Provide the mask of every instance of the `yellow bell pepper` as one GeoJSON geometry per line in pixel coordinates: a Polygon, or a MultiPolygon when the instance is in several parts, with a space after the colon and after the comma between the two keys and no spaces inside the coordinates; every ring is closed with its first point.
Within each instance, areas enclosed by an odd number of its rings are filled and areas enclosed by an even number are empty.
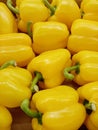
{"type": "Polygon", "coordinates": [[[32,126],[33,130],[66,130],[78,130],[83,123],[85,119],[86,115],[85,107],[81,103],[77,102],[79,101],[79,96],[76,90],[73,88],[69,86],[63,85],[53,88],[44,90],[41,90],[33,95],[32,97],[32,101],[34,105],[35,107],[36,105],[36,111],[33,111],[33,110],[29,108],[29,101],[25,99],[21,106],[21,109],[28,115],[32,117],[33,117],[32,122],[32,126]]]}
{"type": "Polygon", "coordinates": [[[17,24],[16,20],[14,16],[5,3],[1,2],[0,3],[0,34],[13,33],[18,31],[17,28],[17,24]]]}
{"type": "Polygon", "coordinates": [[[41,86],[43,86],[43,88],[51,88],[61,84],[65,79],[62,70],[63,72],[63,69],[71,65],[71,57],[70,52],[66,49],[54,49],[56,50],[52,50],[44,52],[32,59],[30,63],[27,66],[27,68],[34,76],[35,77],[34,82],[38,83],[39,80],[43,80],[40,83],[41,86]]]}
{"type": "Polygon", "coordinates": [[[49,17],[50,13],[49,9],[46,7],[45,7],[44,3],[40,0],[32,0],[34,1],[30,0],[23,0],[17,1],[15,2],[19,5],[16,5],[16,7],[14,7],[12,6],[12,2],[11,0],[7,0],[7,4],[11,11],[12,11],[17,14],[19,14],[20,19],[21,19],[26,22],[32,21],[30,22],[34,23],[40,21],[44,21],[49,17]],[[17,7],[18,6],[18,9],[17,7]]]}
{"type": "Polygon", "coordinates": [[[31,59],[35,57],[35,55],[32,49],[32,44],[31,39],[27,34],[21,33],[11,33],[7,34],[4,34],[0,35],[0,60],[1,58],[0,62],[0,66],[1,65],[7,61],[12,60],[12,59],[16,61],[18,66],[24,67],[25,66],[31,61],[31,59]]]}
{"type": "Polygon", "coordinates": [[[64,73],[65,77],[69,79],[74,80],[77,84],[82,85],[83,85],[90,82],[97,81],[98,79],[98,52],[94,51],[90,51],[84,50],[85,51],[81,51],[73,55],[72,59],[72,63],[73,65],[71,67],[65,68],[64,73]],[[71,72],[73,73],[68,73],[71,72]]]}
{"type": "Polygon", "coordinates": [[[11,130],[12,120],[13,120],[12,117],[11,113],[9,111],[6,107],[0,105],[0,130],[11,130]]]}
{"type": "Polygon", "coordinates": [[[44,3],[40,0],[23,0],[20,5],[19,12],[20,10],[20,17],[23,21],[27,22],[31,21],[33,23],[40,21],[44,21],[47,20],[48,16],[49,18],[49,10],[45,7],[44,3]]]}
{"type": "Polygon", "coordinates": [[[66,25],[62,23],[54,21],[52,22],[46,21],[48,22],[38,22],[33,25],[33,30],[32,28],[33,32],[32,30],[33,34],[32,33],[33,37],[32,35],[33,39],[33,49],[35,53],[39,54],[45,51],[56,49],[60,48],[64,48],[66,47],[69,34],[69,33],[68,29],[66,25]]]}
{"type": "Polygon", "coordinates": [[[68,39],[67,48],[72,54],[76,53],[82,50],[85,50],[98,51],[98,22],[96,21],[82,19],[78,19],[74,21],[71,27],[71,34],[68,39]]]}
{"type": "Polygon", "coordinates": [[[87,115],[86,119],[84,123],[86,126],[88,130],[98,130],[98,81],[90,83],[89,83],[82,86],[77,89],[77,91],[79,94],[81,102],[82,102],[87,110],[87,111],[88,112],[89,109],[89,113],[86,113],[88,114],[87,115]]]}
{"type": "Polygon", "coordinates": [[[12,59],[17,61],[17,65],[21,67],[24,67],[28,65],[28,64],[32,59],[33,58],[35,57],[34,52],[33,52],[31,47],[30,46],[20,45],[16,46],[18,45],[15,45],[11,46],[1,46],[0,49],[0,57],[1,61],[0,59],[0,65],[4,64],[3,63],[12,59]]]}
{"type": "Polygon", "coordinates": [[[83,19],[93,20],[98,21],[98,15],[97,17],[98,7],[98,1],[96,0],[88,0],[90,1],[86,0],[82,0],[81,5],[81,9],[83,13],[83,19]]]}
{"type": "Polygon", "coordinates": [[[40,21],[46,21],[50,15],[50,11],[49,10],[44,4],[42,0],[32,0],[34,1],[30,0],[24,0],[16,1],[17,4],[19,4],[15,6],[17,7],[13,7],[12,2],[11,0],[7,0],[7,4],[11,11],[15,13],[16,14],[18,14],[19,19],[22,21],[19,25],[19,29],[21,29],[21,31],[24,30],[22,31],[26,30],[25,32],[29,33],[28,32],[28,28],[27,26],[23,27],[24,25],[25,23],[25,25],[29,23],[27,22],[31,22],[33,24],[40,21]]]}
{"type": "Polygon", "coordinates": [[[49,0],[43,0],[43,1],[48,8],[50,9],[51,13],[52,16],[48,19],[51,20],[51,17],[55,16],[57,21],[62,22],[67,25],[70,30],[70,28],[74,20],[81,18],[81,15],[79,7],[75,0],[53,0],[51,4],[47,1],[49,0]]]}
{"type": "Polygon", "coordinates": [[[0,35],[0,46],[7,46],[5,45],[10,46],[17,45],[18,46],[19,45],[32,46],[32,42],[30,37],[25,33],[10,33],[8,34],[4,34],[0,35]]]}
{"type": "Polygon", "coordinates": [[[1,74],[0,79],[0,104],[7,107],[12,108],[19,107],[21,103],[23,100],[31,97],[31,92],[30,87],[32,79],[32,76],[30,72],[24,68],[21,68],[17,66],[15,66],[15,63],[14,61],[9,61],[11,62],[7,62],[0,67],[0,76],[1,74]],[[14,66],[12,66],[13,64],[14,66]]]}

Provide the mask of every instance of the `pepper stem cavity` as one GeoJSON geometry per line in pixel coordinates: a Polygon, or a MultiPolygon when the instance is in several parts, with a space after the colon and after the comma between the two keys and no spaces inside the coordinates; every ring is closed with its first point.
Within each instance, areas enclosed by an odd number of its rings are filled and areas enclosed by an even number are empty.
{"type": "Polygon", "coordinates": [[[1,66],[0,69],[0,70],[8,67],[9,66],[17,66],[16,61],[12,60],[8,61],[1,66]]]}
{"type": "Polygon", "coordinates": [[[96,107],[95,103],[91,102],[87,101],[89,100],[84,100],[83,104],[87,110],[88,109],[94,111],[96,111],[96,107]]]}
{"type": "Polygon", "coordinates": [[[43,79],[42,74],[39,72],[35,71],[35,76],[31,84],[31,91],[34,92],[38,92],[39,90],[38,86],[37,85],[38,81],[44,80],[43,79]]]}
{"type": "Polygon", "coordinates": [[[74,75],[70,73],[71,71],[76,70],[74,71],[78,74],[80,71],[80,64],[78,63],[76,63],[76,65],[69,67],[65,68],[64,71],[64,76],[67,78],[65,79],[72,80],[74,79],[74,75]]]}
{"type": "Polygon", "coordinates": [[[20,107],[23,112],[27,115],[32,118],[37,118],[40,125],[41,123],[42,125],[42,119],[41,121],[42,117],[42,113],[35,111],[31,110],[29,107],[30,102],[29,99],[24,99],[21,104],[20,107]]]}
{"type": "Polygon", "coordinates": [[[19,10],[13,6],[13,4],[11,0],[7,0],[7,3],[6,3],[8,7],[13,13],[18,14],[19,14],[19,10]]]}
{"type": "Polygon", "coordinates": [[[27,23],[27,31],[28,35],[32,38],[32,29],[31,31],[32,22],[30,21],[28,22],[27,23]]]}
{"type": "Polygon", "coordinates": [[[56,7],[52,6],[49,2],[48,0],[43,0],[43,2],[47,8],[51,11],[51,16],[55,13],[56,7]]]}

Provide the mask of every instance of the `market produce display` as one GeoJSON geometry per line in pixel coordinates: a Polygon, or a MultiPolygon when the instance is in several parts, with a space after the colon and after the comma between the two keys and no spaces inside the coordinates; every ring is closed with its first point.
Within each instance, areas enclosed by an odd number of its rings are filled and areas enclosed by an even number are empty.
{"type": "Polygon", "coordinates": [[[12,130],[12,126],[14,122],[13,117],[11,110],[18,108],[22,112],[24,113],[25,117],[30,118],[30,125],[32,130],[98,130],[98,15],[97,17],[98,9],[98,0],[30,0],[9,0],[5,1],[1,0],[0,3],[0,71],[0,130],[12,130]]]}

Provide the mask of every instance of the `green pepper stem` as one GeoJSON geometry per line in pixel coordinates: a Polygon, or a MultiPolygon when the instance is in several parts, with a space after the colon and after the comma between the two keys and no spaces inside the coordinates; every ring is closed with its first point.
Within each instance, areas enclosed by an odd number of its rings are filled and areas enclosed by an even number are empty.
{"type": "Polygon", "coordinates": [[[74,75],[70,73],[69,72],[73,71],[74,69],[77,74],[78,74],[80,70],[80,66],[81,65],[77,64],[74,66],[68,67],[64,69],[64,77],[65,75],[66,79],[73,80],[74,79],[74,75]]]}
{"type": "Polygon", "coordinates": [[[17,61],[11,60],[9,61],[8,61],[1,66],[0,69],[0,70],[6,68],[11,65],[12,66],[16,66],[17,65],[16,62],[17,61]]]}
{"type": "Polygon", "coordinates": [[[91,110],[96,111],[96,107],[95,103],[91,102],[87,101],[89,100],[84,100],[83,105],[84,103],[85,108],[91,110]]]}
{"type": "Polygon", "coordinates": [[[31,84],[31,91],[34,92],[37,90],[38,92],[38,88],[37,87],[39,86],[35,85],[39,82],[37,81],[43,80],[42,74],[41,73],[36,71],[35,74],[35,76],[31,84]]]}
{"type": "Polygon", "coordinates": [[[81,11],[81,18],[83,18],[83,17],[85,13],[84,14],[83,10],[79,10],[81,11]]]}
{"type": "Polygon", "coordinates": [[[47,8],[51,11],[51,17],[55,12],[56,9],[53,5],[52,7],[48,0],[43,0],[43,2],[47,8]]]}
{"type": "Polygon", "coordinates": [[[27,31],[28,35],[32,38],[32,29],[31,31],[32,22],[30,21],[28,22],[27,23],[27,31]]]}
{"type": "Polygon", "coordinates": [[[21,104],[20,107],[23,112],[27,115],[32,118],[37,118],[39,123],[42,124],[41,118],[42,120],[42,113],[35,111],[31,110],[29,107],[30,102],[29,99],[24,99],[21,104]]]}
{"type": "Polygon", "coordinates": [[[6,3],[8,7],[13,13],[18,14],[19,14],[19,10],[12,5],[13,4],[11,0],[7,0],[7,3],[6,3]]]}

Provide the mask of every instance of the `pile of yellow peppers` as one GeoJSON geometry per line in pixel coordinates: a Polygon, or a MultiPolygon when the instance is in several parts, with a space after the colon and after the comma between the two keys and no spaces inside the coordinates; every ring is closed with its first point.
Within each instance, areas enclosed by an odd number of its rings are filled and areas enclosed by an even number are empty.
{"type": "Polygon", "coordinates": [[[88,130],[98,130],[98,15],[98,0],[18,0],[14,1],[8,0],[5,2],[0,2],[0,76],[0,130],[11,130],[13,123],[13,117],[10,111],[11,109],[18,108],[31,118],[31,124],[32,130],[84,130],[84,126],[88,130]]]}

